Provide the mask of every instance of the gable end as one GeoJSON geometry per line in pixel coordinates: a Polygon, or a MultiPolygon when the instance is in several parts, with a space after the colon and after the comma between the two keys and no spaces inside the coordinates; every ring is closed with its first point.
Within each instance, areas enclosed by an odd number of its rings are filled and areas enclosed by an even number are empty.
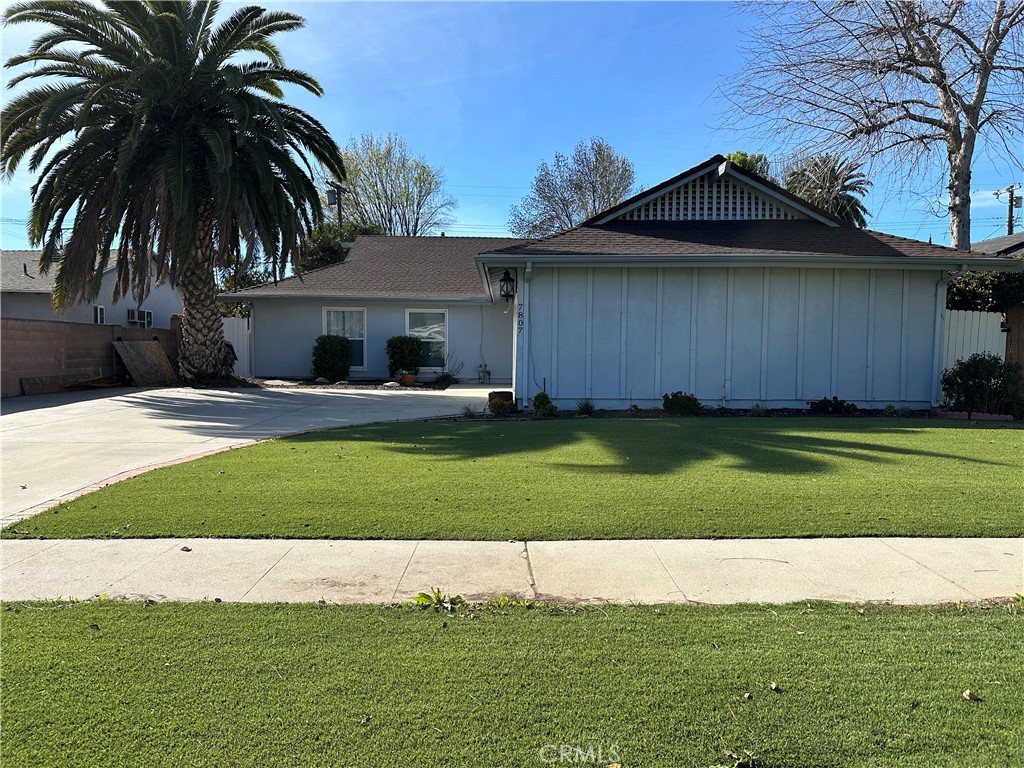
{"type": "Polygon", "coordinates": [[[616,220],[631,221],[649,220],[670,221],[768,220],[806,220],[810,217],[777,197],[763,192],[730,174],[722,174],[712,171],[670,188],[657,197],[633,207],[618,216],[616,220]]]}

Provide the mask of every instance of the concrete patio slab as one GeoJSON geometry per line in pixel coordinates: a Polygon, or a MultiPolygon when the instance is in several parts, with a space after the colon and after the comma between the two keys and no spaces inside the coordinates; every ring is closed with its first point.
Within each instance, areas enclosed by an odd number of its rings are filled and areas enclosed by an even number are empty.
{"type": "Polygon", "coordinates": [[[479,409],[486,403],[487,388],[458,387],[442,391],[307,389],[262,389],[196,390],[184,388],[103,390],[5,399],[0,423],[3,445],[3,474],[0,480],[0,524],[8,524],[126,475],[259,440],[304,431],[361,424],[426,418],[458,414],[466,404],[479,409]]]}
{"type": "Polygon", "coordinates": [[[525,599],[534,598],[525,546],[522,542],[480,542],[420,541],[417,546],[400,583],[396,596],[400,600],[410,600],[422,591],[438,587],[443,593],[460,594],[470,601],[481,601],[498,595],[525,599]]]}
{"type": "Polygon", "coordinates": [[[686,602],[684,591],[673,580],[649,541],[571,541],[529,542],[527,546],[538,597],[544,600],[583,602],[598,601],[632,603],[686,602]]]}
{"type": "Polygon", "coordinates": [[[322,601],[336,603],[390,603],[394,601],[403,575],[416,549],[416,541],[293,541],[290,551],[240,598],[245,602],[313,602],[322,601]]]}

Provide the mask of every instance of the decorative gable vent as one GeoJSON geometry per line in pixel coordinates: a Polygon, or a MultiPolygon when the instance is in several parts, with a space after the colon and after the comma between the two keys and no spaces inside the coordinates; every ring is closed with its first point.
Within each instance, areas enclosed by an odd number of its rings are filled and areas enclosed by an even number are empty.
{"type": "Polygon", "coordinates": [[[732,176],[708,173],[679,186],[672,188],[658,197],[629,210],[620,216],[619,220],[655,220],[678,221],[711,220],[782,220],[805,219],[809,217],[775,197],[771,196],[732,176]]]}

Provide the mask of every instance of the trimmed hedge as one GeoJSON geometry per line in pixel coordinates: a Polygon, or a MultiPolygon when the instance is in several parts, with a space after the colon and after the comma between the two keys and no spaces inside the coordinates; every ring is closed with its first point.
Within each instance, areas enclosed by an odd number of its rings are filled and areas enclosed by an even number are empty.
{"type": "Polygon", "coordinates": [[[352,350],[350,341],[347,337],[332,335],[321,335],[316,340],[313,348],[312,359],[313,372],[315,376],[324,378],[332,382],[346,379],[349,374],[352,350]]]}
{"type": "Polygon", "coordinates": [[[414,374],[418,373],[423,360],[424,352],[422,339],[414,336],[395,336],[388,339],[386,343],[386,350],[388,358],[389,375],[394,378],[399,370],[404,370],[414,374]]]}

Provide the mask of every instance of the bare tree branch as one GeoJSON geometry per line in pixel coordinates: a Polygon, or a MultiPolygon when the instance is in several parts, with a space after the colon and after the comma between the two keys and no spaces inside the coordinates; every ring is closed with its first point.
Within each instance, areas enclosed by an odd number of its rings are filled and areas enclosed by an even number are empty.
{"type": "MultiPolygon", "coordinates": [[[[742,76],[722,90],[732,105],[729,117],[768,132],[790,146],[815,146],[819,152],[857,155],[906,168],[943,167],[947,180],[952,246],[966,250],[970,245],[970,194],[971,166],[978,141],[1013,147],[1024,141],[1024,0],[965,1],[961,0],[811,0],[791,3],[747,3],[748,9],[761,18],[745,51],[747,64],[742,76]],[[943,149],[941,163],[931,153],[943,149]]],[[[1018,150],[1007,159],[1024,169],[1024,160],[1018,150]]]]}
{"type": "Polygon", "coordinates": [[[552,166],[542,162],[532,185],[532,192],[517,205],[512,207],[508,226],[511,232],[520,237],[537,238],[570,228],[590,217],[617,204],[632,194],[634,185],[634,170],[631,161],[616,154],[610,145],[602,139],[596,137],[577,144],[570,159],[556,152],[552,166]]]}

